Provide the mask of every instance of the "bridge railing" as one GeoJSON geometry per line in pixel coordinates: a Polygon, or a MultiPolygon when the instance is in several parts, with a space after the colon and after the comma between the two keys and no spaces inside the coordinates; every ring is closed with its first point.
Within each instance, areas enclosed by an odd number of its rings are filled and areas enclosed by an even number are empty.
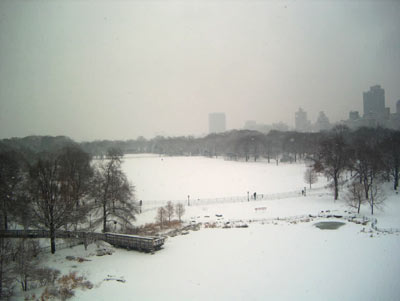
{"type": "MultiPolygon", "coordinates": [[[[150,252],[160,249],[163,244],[165,239],[162,237],[146,237],[113,233],[99,233],[95,232],[73,231],[56,231],[55,234],[56,238],[71,239],[76,239],[85,242],[96,240],[103,240],[115,246],[124,248],[150,252]]],[[[49,238],[50,234],[48,230],[0,230],[0,237],[9,238],[49,238]]]]}

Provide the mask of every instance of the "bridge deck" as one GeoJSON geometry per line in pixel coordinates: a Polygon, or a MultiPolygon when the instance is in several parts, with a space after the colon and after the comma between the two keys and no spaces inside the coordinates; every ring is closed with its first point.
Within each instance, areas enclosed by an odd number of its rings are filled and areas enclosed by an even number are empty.
{"type": "MultiPolygon", "coordinates": [[[[107,242],[114,246],[124,248],[148,252],[153,252],[160,249],[164,243],[165,239],[162,237],[149,237],[111,233],[83,232],[85,231],[56,231],[55,234],[56,238],[75,238],[84,240],[86,242],[92,240],[102,240],[107,242]]],[[[9,238],[49,238],[50,234],[48,230],[0,230],[0,237],[9,238]]]]}

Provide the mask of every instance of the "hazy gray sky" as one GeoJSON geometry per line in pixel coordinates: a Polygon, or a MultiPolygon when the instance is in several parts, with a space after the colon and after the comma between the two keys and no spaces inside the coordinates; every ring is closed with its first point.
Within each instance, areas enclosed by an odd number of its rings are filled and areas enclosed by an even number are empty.
{"type": "Polygon", "coordinates": [[[255,120],[260,123],[286,122],[293,127],[295,111],[301,106],[313,122],[322,109],[332,121],[348,118],[348,110],[362,110],[362,92],[368,90],[371,85],[381,84],[386,94],[386,105],[394,109],[394,104],[400,97],[400,1],[189,1],[4,1],[0,1],[0,138],[35,134],[66,135],[78,140],[135,138],[140,135],[150,138],[157,134],[170,135],[199,135],[208,132],[208,112],[226,112],[228,129],[241,128],[246,120],[255,120]]]}

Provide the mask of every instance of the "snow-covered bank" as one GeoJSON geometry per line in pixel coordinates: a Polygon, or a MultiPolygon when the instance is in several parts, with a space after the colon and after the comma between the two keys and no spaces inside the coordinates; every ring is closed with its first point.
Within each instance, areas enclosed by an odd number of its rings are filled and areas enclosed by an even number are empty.
{"type": "Polygon", "coordinates": [[[399,281],[397,276],[400,269],[400,263],[397,259],[400,248],[399,236],[390,235],[370,238],[370,234],[361,232],[362,226],[349,223],[336,231],[323,231],[313,227],[312,223],[302,223],[293,225],[283,224],[272,225],[251,224],[247,229],[204,229],[186,236],[181,236],[169,239],[164,249],[153,256],[118,249],[114,255],[95,259],[90,262],[84,262],[80,267],[94,284],[101,284],[97,289],[77,292],[76,300],[127,300],[131,299],[150,300],[267,300],[396,300],[399,294],[399,281]],[[125,283],[103,281],[108,275],[126,279],[125,283]]]}
{"type": "MultiPolygon", "coordinates": [[[[187,207],[183,219],[186,224],[202,224],[199,231],[189,231],[189,235],[180,235],[168,238],[163,249],[153,255],[109,247],[115,252],[111,255],[97,256],[96,246],[92,244],[86,252],[82,246],[57,251],[55,255],[46,254],[45,259],[50,267],[60,269],[64,275],[76,270],[94,284],[92,289],[76,290],[74,300],[292,300],[397,300],[400,293],[400,262],[397,258],[400,253],[400,232],[389,233],[377,231],[371,228],[371,221],[363,225],[349,221],[354,214],[343,200],[334,201],[330,191],[318,189],[316,194],[282,199],[201,205],[187,207]],[[322,221],[339,221],[346,224],[336,230],[321,230],[313,225],[322,221]],[[66,261],[66,256],[82,257],[88,261],[66,261]],[[235,225],[244,225],[248,228],[235,228],[235,225]],[[328,217],[335,215],[343,218],[328,217]]],[[[378,228],[400,229],[400,197],[392,191],[389,184],[385,185],[386,199],[383,212],[378,210],[370,217],[368,208],[365,204],[358,219],[362,221],[364,216],[370,221],[376,218],[378,228]]],[[[241,165],[240,171],[250,168],[265,182],[278,187],[287,182],[288,175],[281,173],[265,175],[272,166],[262,163],[227,162],[229,166],[241,165]]],[[[164,172],[165,180],[158,174],[147,186],[166,198],[175,195],[178,189],[176,185],[159,186],[160,182],[175,180],[179,184],[181,174],[164,172]]],[[[303,186],[303,165],[279,165],[287,173],[292,172],[293,179],[285,187],[303,186]]],[[[156,209],[138,215],[136,226],[155,221],[156,209]]],[[[173,159],[178,166],[191,164],[186,158],[164,158],[164,160],[173,159]]],[[[141,162],[134,167],[144,173],[154,174],[151,169],[139,168],[141,162]]],[[[158,160],[150,164],[161,164],[158,157],[146,157],[139,160],[158,160]]],[[[217,166],[227,163],[222,160],[206,159],[217,166]]],[[[188,184],[195,189],[202,186],[202,182],[188,184]]],[[[243,178],[249,187],[253,178],[243,178]]],[[[210,190],[218,192],[220,187],[210,186],[210,190]]],[[[229,172],[224,175],[235,183],[229,172]]],[[[235,185],[227,185],[226,189],[236,189],[235,185]]],[[[198,181],[203,177],[198,176],[191,179],[198,181]]],[[[193,158],[196,163],[203,158],[193,158]]]]}
{"type": "MultiPolygon", "coordinates": [[[[400,249],[400,233],[381,233],[372,229],[370,222],[366,225],[350,222],[344,217],[352,215],[342,201],[333,202],[331,195],[323,195],[313,197],[301,197],[282,200],[189,207],[185,216],[187,222],[201,222],[204,226],[198,231],[190,231],[189,235],[184,235],[168,238],[163,249],[154,255],[112,248],[114,254],[96,257],[96,246],[91,244],[86,252],[82,246],[57,251],[54,256],[49,254],[46,258],[50,266],[61,270],[64,275],[76,270],[94,284],[91,290],[76,290],[74,300],[266,300],[397,300],[400,293],[400,282],[397,276],[400,271],[400,263],[397,259],[400,249]],[[205,224],[214,222],[224,225],[228,222],[232,223],[241,219],[247,224],[248,228],[206,228],[205,224]],[[336,230],[321,230],[314,226],[318,221],[340,221],[346,224],[336,230]],[[80,262],[66,260],[66,256],[82,257],[88,260],[80,262]],[[311,214],[326,217],[295,218],[301,216],[307,217],[311,214]],[[326,218],[331,215],[343,215],[343,218],[326,218]],[[267,210],[254,210],[263,207],[267,210]]],[[[399,196],[391,192],[385,206],[391,210],[386,220],[384,212],[378,212],[378,223],[398,228],[399,220],[393,221],[392,216],[400,215],[399,196]]]]}

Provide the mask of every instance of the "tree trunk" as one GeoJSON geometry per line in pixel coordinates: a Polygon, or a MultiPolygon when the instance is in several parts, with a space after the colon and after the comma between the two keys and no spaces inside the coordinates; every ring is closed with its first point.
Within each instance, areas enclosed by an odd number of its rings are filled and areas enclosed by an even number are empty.
{"type": "Polygon", "coordinates": [[[8,230],[8,223],[7,210],[5,210],[4,215],[4,229],[7,230],[8,230]]]}
{"type": "Polygon", "coordinates": [[[334,177],[334,200],[337,200],[338,198],[338,179],[336,175],[334,177]]]}
{"type": "MultiPolygon", "coordinates": [[[[3,256],[1,253],[0,258],[0,299],[2,298],[3,294],[3,256]]],[[[0,252],[3,252],[3,238],[0,238],[0,252]]]]}
{"type": "Polygon", "coordinates": [[[106,214],[106,204],[107,203],[103,202],[103,232],[107,232],[107,228],[106,221],[107,221],[106,214]]]}
{"type": "Polygon", "coordinates": [[[364,183],[365,197],[367,201],[369,198],[369,188],[368,179],[366,178],[364,178],[363,183],[364,181],[363,185],[364,183]]]}
{"type": "Polygon", "coordinates": [[[51,225],[50,228],[50,232],[51,248],[51,253],[54,254],[56,250],[55,245],[55,230],[53,225],[51,225]]]}
{"type": "Polygon", "coordinates": [[[394,177],[394,190],[398,191],[397,190],[397,189],[399,182],[399,167],[397,166],[395,166],[394,177]]]}
{"type": "Polygon", "coordinates": [[[371,202],[371,215],[375,214],[374,213],[374,201],[372,197],[371,202]]]}

